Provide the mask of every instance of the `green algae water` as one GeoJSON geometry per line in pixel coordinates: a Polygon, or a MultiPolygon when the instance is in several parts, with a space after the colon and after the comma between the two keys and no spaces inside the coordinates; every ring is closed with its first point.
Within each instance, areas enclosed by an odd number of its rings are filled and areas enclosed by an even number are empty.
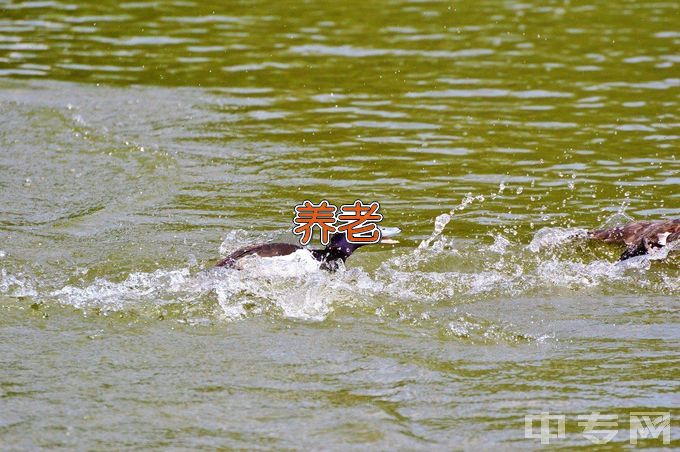
{"type": "Polygon", "coordinates": [[[680,277],[678,252],[659,260],[642,256],[617,264],[621,249],[586,243],[584,230],[636,220],[680,217],[680,35],[678,2],[552,1],[548,2],[379,0],[371,2],[247,1],[0,1],[0,449],[115,449],[152,448],[491,450],[542,448],[539,420],[526,429],[525,415],[564,415],[565,431],[547,439],[552,447],[592,446],[579,417],[595,413],[617,417],[609,447],[631,447],[629,425],[639,411],[670,414],[670,437],[639,439],[637,447],[679,446],[680,277]],[[363,247],[335,274],[320,271],[301,257],[286,264],[258,261],[242,271],[211,268],[218,259],[246,243],[292,240],[293,207],[306,199],[343,203],[380,201],[384,225],[402,228],[400,244],[363,247]]]}

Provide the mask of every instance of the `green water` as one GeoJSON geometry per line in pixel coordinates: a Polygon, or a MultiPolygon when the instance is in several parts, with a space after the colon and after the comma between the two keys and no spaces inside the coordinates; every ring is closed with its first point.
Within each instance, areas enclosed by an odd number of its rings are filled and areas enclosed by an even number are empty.
{"type": "MultiPolygon", "coordinates": [[[[639,219],[677,218],[680,214],[679,9],[677,2],[520,2],[510,1],[238,2],[148,1],[0,1],[0,445],[3,449],[66,448],[108,449],[149,448],[498,449],[540,448],[539,439],[524,438],[525,415],[546,412],[566,416],[566,437],[549,441],[556,447],[588,446],[577,416],[596,412],[619,416],[613,448],[629,446],[629,412],[672,412],[672,446],[678,446],[680,279],[677,251],[662,261],[642,257],[616,264],[621,249],[586,243],[578,237],[583,230],[639,219]],[[380,202],[385,224],[403,229],[399,245],[376,245],[359,250],[337,274],[316,271],[302,256],[287,263],[253,262],[243,271],[211,269],[213,262],[242,245],[263,241],[290,241],[294,206],[307,198],[347,204],[357,199],[380,202]]],[[[640,440],[644,447],[663,447],[661,438],[640,440]]]]}

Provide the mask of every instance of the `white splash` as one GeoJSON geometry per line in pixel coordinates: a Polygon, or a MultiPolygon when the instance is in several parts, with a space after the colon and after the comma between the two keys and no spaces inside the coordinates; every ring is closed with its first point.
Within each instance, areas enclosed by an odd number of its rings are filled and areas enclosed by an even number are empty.
{"type": "MultiPolygon", "coordinates": [[[[243,259],[242,269],[210,268],[199,272],[195,266],[132,273],[119,280],[100,278],[87,281],[87,272],[79,268],[71,277],[81,282],[46,289],[39,286],[38,281],[22,274],[0,270],[0,294],[20,298],[28,295],[37,301],[71,306],[87,311],[94,308],[103,313],[132,311],[153,316],[168,314],[180,321],[193,322],[232,321],[255,316],[269,316],[321,322],[340,309],[364,310],[369,313],[380,312],[382,317],[394,315],[400,320],[418,324],[439,322],[443,325],[453,321],[449,334],[484,336],[465,323],[423,314],[433,306],[444,306],[481,300],[493,303],[503,299],[540,293],[546,296],[564,291],[622,291],[626,293],[645,291],[680,294],[680,281],[673,269],[652,261],[663,259],[680,246],[680,241],[655,250],[649,255],[636,257],[622,262],[601,260],[586,254],[543,252],[586,236],[586,230],[573,228],[545,228],[537,231],[528,246],[513,237],[494,235],[494,242],[452,250],[453,243],[441,235],[452,214],[483,198],[468,196],[460,205],[438,218],[433,235],[424,247],[385,257],[375,271],[367,271],[361,267],[362,258],[370,258],[370,254],[353,256],[349,262],[350,268],[331,273],[321,270],[317,261],[305,250],[284,257],[243,259]]],[[[230,246],[242,240],[234,235],[229,237],[230,246]]]]}
{"type": "Polygon", "coordinates": [[[435,220],[435,224],[434,229],[430,237],[424,240],[419,244],[418,249],[423,249],[428,248],[433,241],[439,237],[452,218],[455,213],[463,210],[475,201],[482,202],[486,199],[483,195],[472,196],[469,192],[464,198],[459,205],[453,208],[447,213],[439,215],[435,220]]]}
{"type": "Polygon", "coordinates": [[[588,230],[577,228],[566,228],[552,227],[550,228],[543,228],[536,232],[527,249],[533,252],[538,252],[547,248],[554,248],[577,239],[585,239],[588,235],[588,230]]]}
{"type": "Polygon", "coordinates": [[[16,276],[9,274],[5,268],[0,269],[0,294],[5,294],[11,297],[21,298],[22,297],[32,297],[37,296],[38,293],[33,283],[28,279],[20,275],[16,276]]]}

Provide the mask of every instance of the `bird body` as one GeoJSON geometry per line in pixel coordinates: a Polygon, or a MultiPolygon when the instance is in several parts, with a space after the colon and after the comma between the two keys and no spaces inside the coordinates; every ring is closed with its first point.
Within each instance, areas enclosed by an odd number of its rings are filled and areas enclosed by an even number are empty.
{"type": "Polygon", "coordinates": [[[620,260],[625,260],[635,256],[647,254],[654,249],[666,246],[680,239],[680,219],[672,219],[674,220],[651,221],[644,221],[634,222],[618,227],[596,230],[589,233],[590,238],[602,241],[608,243],[618,244],[626,246],[626,250],[621,256],[620,260]]]}
{"type": "MultiPolygon", "coordinates": [[[[303,251],[311,253],[312,257],[320,263],[320,268],[325,270],[334,271],[339,268],[340,262],[344,262],[355,250],[364,245],[363,243],[350,243],[347,239],[345,233],[337,233],[331,237],[329,244],[323,249],[315,250],[306,248],[299,245],[287,243],[268,243],[251,245],[238,249],[225,258],[218,262],[215,266],[230,268],[237,268],[240,260],[248,256],[256,256],[264,258],[287,256],[299,251],[303,251]]],[[[389,243],[389,238],[400,233],[400,228],[385,228],[381,227],[381,242],[385,243],[389,243]]]]}

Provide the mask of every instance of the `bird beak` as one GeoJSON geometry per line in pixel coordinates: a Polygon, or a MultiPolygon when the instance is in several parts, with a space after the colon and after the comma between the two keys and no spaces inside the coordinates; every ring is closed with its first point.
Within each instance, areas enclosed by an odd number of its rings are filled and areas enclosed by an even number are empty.
{"type": "Polygon", "coordinates": [[[391,238],[401,233],[401,229],[394,227],[382,227],[378,226],[381,232],[381,238],[380,243],[389,244],[395,244],[400,242],[391,238]]]}

